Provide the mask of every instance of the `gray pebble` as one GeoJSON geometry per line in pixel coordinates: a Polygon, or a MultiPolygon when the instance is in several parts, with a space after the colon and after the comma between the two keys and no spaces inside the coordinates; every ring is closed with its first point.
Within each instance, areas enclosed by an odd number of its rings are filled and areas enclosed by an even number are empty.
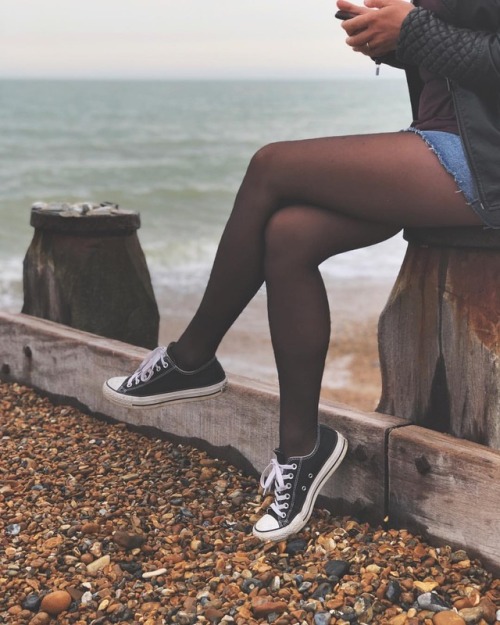
{"type": "Polygon", "coordinates": [[[357,620],[357,616],[355,610],[350,606],[344,606],[342,609],[342,619],[348,621],[348,622],[352,622],[357,620]]]}
{"type": "Polygon", "coordinates": [[[307,541],[299,538],[300,539],[293,539],[288,542],[286,547],[285,552],[290,555],[296,555],[302,552],[306,549],[307,545],[307,541]]]}
{"type": "Polygon", "coordinates": [[[327,597],[326,596],[332,593],[332,586],[331,584],[327,582],[322,582],[324,583],[319,584],[317,588],[312,595],[312,598],[323,600],[327,597]]]}
{"type": "Polygon", "coordinates": [[[331,617],[330,613],[326,612],[319,612],[315,614],[314,619],[314,625],[329,625],[330,621],[331,621],[331,617]]]}
{"type": "Polygon", "coordinates": [[[305,581],[299,586],[298,590],[300,593],[304,593],[308,591],[311,588],[312,584],[311,582],[305,581]]]}
{"type": "Polygon", "coordinates": [[[325,567],[325,571],[328,576],[334,576],[340,579],[349,571],[350,565],[348,562],[341,560],[331,560],[326,563],[325,567]]]}
{"type": "Polygon", "coordinates": [[[262,583],[259,579],[249,578],[244,580],[241,587],[242,591],[248,594],[255,588],[260,588],[262,587],[262,583]]]}
{"type": "Polygon", "coordinates": [[[10,536],[15,536],[19,534],[21,530],[21,526],[18,524],[11,524],[6,527],[6,534],[10,536]]]}
{"type": "Polygon", "coordinates": [[[39,608],[41,601],[41,597],[35,594],[29,594],[22,603],[22,608],[33,612],[37,612],[39,608]]]}
{"type": "Polygon", "coordinates": [[[401,587],[398,582],[394,580],[390,580],[387,587],[385,594],[385,598],[392,603],[397,603],[399,599],[402,592],[401,587]]]}
{"type": "Polygon", "coordinates": [[[417,603],[419,608],[424,609],[435,612],[450,610],[451,606],[444,602],[438,594],[434,592],[428,592],[424,593],[417,598],[417,603]]]}

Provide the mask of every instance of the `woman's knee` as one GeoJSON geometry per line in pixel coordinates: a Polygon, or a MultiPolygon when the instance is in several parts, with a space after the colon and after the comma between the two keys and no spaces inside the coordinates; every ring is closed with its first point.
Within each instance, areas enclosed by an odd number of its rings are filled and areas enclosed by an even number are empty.
{"type": "Polygon", "coordinates": [[[279,210],[269,219],[265,232],[265,258],[266,268],[278,268],[282,266],[286,269],[298,261],[302,264],[318,264],[313,242],[305,232],[307,224],[307,214],[303,207],[290,206],[279,210]]]}
{"type": "Polygon", "coordinates": [[[286,147],[289,142],[284,141],[282,142],[276,142],[268,144],[262,147],[254,154],[249,163],[246,175],[254,181],[267,182],[271,181],[280,170],[283,164],[286,147]]]}

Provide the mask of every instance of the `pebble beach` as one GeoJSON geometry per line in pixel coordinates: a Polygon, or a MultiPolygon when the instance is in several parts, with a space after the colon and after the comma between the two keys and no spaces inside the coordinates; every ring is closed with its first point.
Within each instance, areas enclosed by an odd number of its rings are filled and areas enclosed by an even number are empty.
{"type": "Polygon", "coordinates": [[[56,405],[27,387],[4,383],[0,385],[0,436],[3,444],[0,465],[0,623],[37,625],[164,624],[194,625],[228,623],[239,625],[360,625],[364,623],[399,625],[500,625],[500,580],[460,548],[429,544],[409,531],[374,527],[353,518],[337,518],[323,509],[316,509],[307,527],[297,536],[279,543],[262,543],[251,535],[251,526],[270,503],[260,494],[257,479],[202,451],[92,418],[73,407],[56,405]]]}

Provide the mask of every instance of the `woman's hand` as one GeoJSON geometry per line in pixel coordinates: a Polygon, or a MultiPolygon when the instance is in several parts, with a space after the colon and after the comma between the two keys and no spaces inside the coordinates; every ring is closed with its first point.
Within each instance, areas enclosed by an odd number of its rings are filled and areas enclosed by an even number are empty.
{"type": "Polygon", "coordinates": [[[359,52],[371,57],[380,57],[396,49],[402,23],[409,12],[415,7],[405,0],[364,0],[365,7],[355,5],[346,0],[338,0],[337,5],[339,9],[355,13],[356,17],[343,21],[342,26],[348,35],[346,42],[354,51],[359,52]]]}

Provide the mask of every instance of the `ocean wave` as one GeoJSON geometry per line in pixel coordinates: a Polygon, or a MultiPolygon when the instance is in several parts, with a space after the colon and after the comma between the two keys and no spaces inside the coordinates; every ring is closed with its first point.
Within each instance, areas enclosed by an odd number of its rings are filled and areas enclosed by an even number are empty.
{"type": "Polygon", "coordinates": [[[11,312],[19,312],[23,304],[23,285],[22,281],[23,263],[23,258],[18,256],[2,259],[2,270],[0,274],[0,310],[11,312]]]}
{"type": "MultiPolygon", "coordinates": [[[[249,159],[260,145],[279,140],[400,128],[406,125],[409,109],[404,82],[378,81],[271,82],[177,83],[157,82],[138,84],[122,82],[101,83],[8,81],[2,85],[2,123],[5,130],[0,137],[0,153],[3,165],[0,174],[0,216],[3,226],[0,249],[3,270],[0,280],[0,306],[4,309],[20,308],[22,296],[22,262],[18,252],[26,249],[33,232],[29,225],[29,208],[34,201],[112,201],[141,213],[142,226],[139,235],[157,289],[203,290],[215,253],[215,249],[249,159]]],[[[390,279],[397,274],[404,247],[401,241],[346,254],[323,263],[322,270],[328,279],[390,279]]]]}

